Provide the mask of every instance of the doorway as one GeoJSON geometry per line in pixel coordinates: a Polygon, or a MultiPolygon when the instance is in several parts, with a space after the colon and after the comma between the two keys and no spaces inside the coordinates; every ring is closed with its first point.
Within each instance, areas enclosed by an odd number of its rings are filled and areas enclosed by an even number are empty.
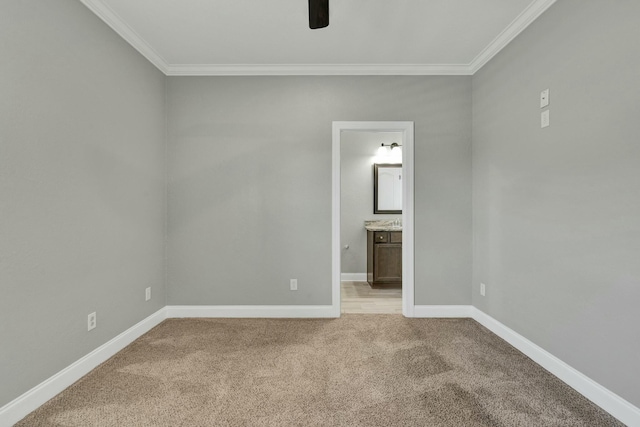
{"type": "MultiPolygon", "coordinates": [[[[414,230],[413,225],[414,211],[413,167],[414,163],[413,156],[414,141],[413,134],[413,122],[333,122],[332,143],[332,277],[332,311],[335,317],[339,317],[341,312],[341,291],[343,246],[341,232],[341,223],[342,205],[341,201],[342,187],[341,167],[342,163],[341,154],[342,145],[350,134],[354,131],[387,134],[393,134],[400,137],[401,141],[396,141],[402,145],[402,201],[403,207],[401,217],[402,227],[402,314],[407,317],[414,317],[414,230]]],[[[369,205],[373,210],[373,200],[369,205]]]]}

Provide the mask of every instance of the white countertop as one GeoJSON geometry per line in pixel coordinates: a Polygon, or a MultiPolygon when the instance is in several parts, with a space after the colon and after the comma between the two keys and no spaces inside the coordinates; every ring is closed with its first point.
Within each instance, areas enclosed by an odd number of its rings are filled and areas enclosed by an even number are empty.
{"type": "Polygon", "coordinates": [[[369,231],[402,231],[402,225],[394,225],[395,220],[364,220],[365,229],[369,231]]]}

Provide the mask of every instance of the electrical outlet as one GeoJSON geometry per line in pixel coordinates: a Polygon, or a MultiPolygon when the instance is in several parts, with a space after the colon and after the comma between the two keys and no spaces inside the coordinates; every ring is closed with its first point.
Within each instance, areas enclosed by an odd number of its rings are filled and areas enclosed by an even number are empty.
{"type": "Polygon", "coordinates": [[[147,287],[145,290],[145,301],[149,301],[151,298],[151,287],[147,287]]]}
{"type": "Polygon", "coordinates": [[[298,290],[298,283],[297,279],[291,279],[290,282],[290,290],[294,291],[297,290],[298,290]]]}
{"type": "Polygon", "coordinates": [[[480,283],[480,292],[481,296],[485,296],[486,292],[486,287],[484,283],[480,283]]]}
{"type": "Polygon", "coordinates": [[[97,317],[96,312],[95,312],[88,314],[88,324],[87,322],[88,331],[90,331],[93,329],[97,326],[97,317]]]}

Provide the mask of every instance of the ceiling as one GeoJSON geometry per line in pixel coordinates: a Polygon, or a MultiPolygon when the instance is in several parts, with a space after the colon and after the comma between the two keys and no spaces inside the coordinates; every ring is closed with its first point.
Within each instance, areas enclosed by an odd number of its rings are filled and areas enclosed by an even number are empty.
{"type": "Polygon", "coordinates": [[[303,0],[80,0],[91,10],[162,71],[168,75],[469,75],[474,73],[557,0],[330,0],[330,24],[327,28],[312,30],[308,28],[308,1],[303,0]]]}

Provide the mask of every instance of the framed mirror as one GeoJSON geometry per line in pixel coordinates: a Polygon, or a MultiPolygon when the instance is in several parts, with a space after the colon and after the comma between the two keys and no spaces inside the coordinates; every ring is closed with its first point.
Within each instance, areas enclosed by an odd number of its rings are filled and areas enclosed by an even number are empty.
{"type": "Polygon", "coordinates": [[[402,214],[402,164],[373,164],[374,180],[374,214],[402,214]]]}

